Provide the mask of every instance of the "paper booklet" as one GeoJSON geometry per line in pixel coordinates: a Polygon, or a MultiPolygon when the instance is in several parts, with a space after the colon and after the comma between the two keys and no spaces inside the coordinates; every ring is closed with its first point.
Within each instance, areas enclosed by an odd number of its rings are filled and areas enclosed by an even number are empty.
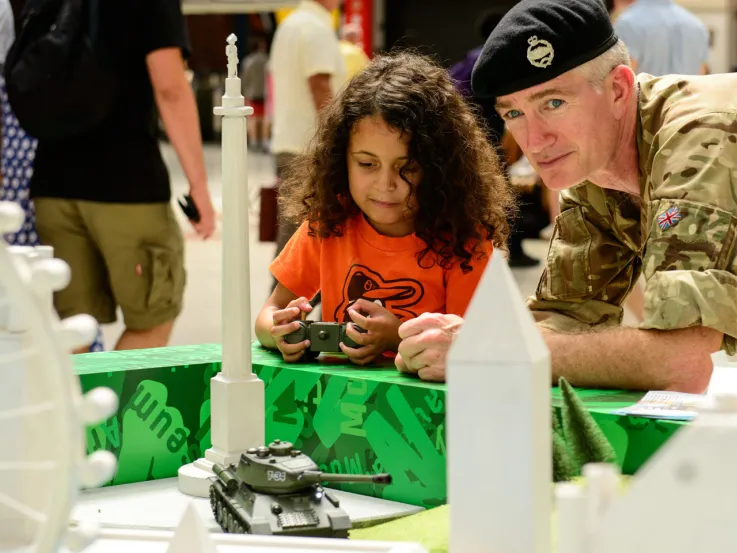
{"type": "Polygon", "coordinates": [[[668,420],[687,421],[692,419],[696,416],[698,406],[708,398],[704,395],[662,391],[650,391],[637,403],[629,407],[615,411],[614,414],[668,420]]]}

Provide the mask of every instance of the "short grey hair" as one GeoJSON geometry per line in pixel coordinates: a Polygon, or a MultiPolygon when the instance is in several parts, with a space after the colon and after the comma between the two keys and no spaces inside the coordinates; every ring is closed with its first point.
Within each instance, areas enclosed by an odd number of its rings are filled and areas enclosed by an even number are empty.
{"type": "Polygon", "coordinates": [[[620,65],[625,65],[631,68],[631,58],[628,50],[624,42],[620,39],[616,44],[602,54],[579,67],[577,69],[589,82],[595,89],[601,89],[604,82],[613,69],[620,65]]]}

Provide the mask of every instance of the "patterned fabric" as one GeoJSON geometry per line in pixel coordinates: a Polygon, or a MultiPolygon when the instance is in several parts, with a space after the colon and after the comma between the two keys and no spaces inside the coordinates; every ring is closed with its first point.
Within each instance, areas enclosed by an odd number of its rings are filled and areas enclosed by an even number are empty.
{"type": "MultiPolygon", "coordinates": [[[[34,206],[29,197],[30,182],[33,174],[33,164],[38,141],[25,133],[11,109],[7,96],[4,78],[0,74],[0,104],[2,112],[2,157],[1,168],[3,180],[0,189],[0,201],[18,202],[25,212],[25,218],[22,228],[16,233],[8,234],[3,237],[10,245],[34,246],[40,244],[36,231],[34,206]]],[[[101,331],[99,329],[97,336],[89,351],[104,351],[101,331]]]]}
{"type": "Polygon", "coordinates": [[[11,244],[32,246],[39,243],[35,228],[35,214],[33,204],[29,197],[29,186],[33,171],[33,164],[37,143],[36,139],[28,136],[20,126],[10,107],[7,97],[4,78],[0,77],[0,102],[2,106],[2,161],[1,168],[3,179],[0,191],[0,201],[18,202],[25,212],[25,220],[21,229],[17,233],[6,235],[5,240],[11,244]]]}
{"type": "Polygon", "coordinates": [[[623,315],[622,303],[642,272],[646,281],[644,329],[676,329],[700,326],[715,329],[725,334],[723,348],[733,355],[737,350],[737,94],[737,74],[722,74],[705,77],[668,76],[660,78],[639,74],[640,95],[637,139],[639,152],[641,198],[601,188],[586,182],[564,192],[547,263],[535,296],[528,303],[533,311],[545,312],[543,325],[558,331],[582,331],[599,326],[620,325],[623,315]],[[671,224],[662,226],[659,217],[670,212],[671,224]]]}

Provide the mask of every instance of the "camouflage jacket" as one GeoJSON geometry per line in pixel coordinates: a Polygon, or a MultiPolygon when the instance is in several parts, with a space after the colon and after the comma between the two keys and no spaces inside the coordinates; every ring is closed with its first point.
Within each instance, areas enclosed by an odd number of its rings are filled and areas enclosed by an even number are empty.
{"type": "Polygon", "coordinates": [[[527,303],[545,326],[554,330],[575,332],[622,324],[624,300],[641,274],[645,277],[645,313],[641,329],[676,329],[701,326],[724,332],[723,348],[733,354],[737,348],[737,74],[725,74],[702,77],[669,76],[657,78],[644,74],[637,77],[640,88],[637,142],[639,152],[641,198],[600,188],[587,181],[564,192],[545,267],[535,296],[527,303]]]}

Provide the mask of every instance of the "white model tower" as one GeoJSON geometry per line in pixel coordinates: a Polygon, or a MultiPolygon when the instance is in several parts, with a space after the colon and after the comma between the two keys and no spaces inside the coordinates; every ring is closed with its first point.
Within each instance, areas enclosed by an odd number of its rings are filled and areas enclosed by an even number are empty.
{"type": "Polygon", "coordinates": [[[222,126],[223,249],[222,282],[223,337],[222,342],[222,371],[211,380],[211,430],[212,448],[206,451],[205,457],[179,469],[179,490],[187,494],[202,497],[208,497],[213,463],[225,465],[235,462],[246,449],[264,444],[264,384],[252,371],[251,344],[248,192],[246,117],[253,113],[253,108],[246,106],[241,91],[241,81],[238,77],[238,59],[235,34],[231,34],[227,39],[226,53],[228,73],[221,107],[215,107],[214,113],[223,117],[222,126]]]}
{"type": "Polygon", "coordinates": [[[551,375],[550,354],[521,295],[505,259],[501,253],[495,252],[479,284],[466,314],[463,328],[453,344],[448,357],[446,426],[448,439],[448,495],[450,507],[450,551],[468,553],[550,553],[552,452],[551,439],[551,375]]]}

